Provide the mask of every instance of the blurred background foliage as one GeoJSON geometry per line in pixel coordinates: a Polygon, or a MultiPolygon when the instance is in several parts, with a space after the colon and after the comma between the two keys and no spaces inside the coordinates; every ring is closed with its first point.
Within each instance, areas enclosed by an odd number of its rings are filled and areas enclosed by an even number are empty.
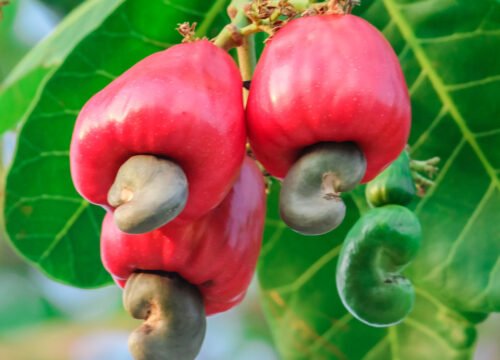
{"type": "MultiPolygon", "coordinates": [[[[10,248],[3,230],[0,234],[0,359],[25,360],[97,360],[130,359],[126,343],[128,332],[137,324],[123,312],[121,302],[121,290],[114,286],[96,290],[80,290],[55,283],[32,268],[19,258],[10,248]]],[[[269,360],[277,358],[260,306],[257,286],[254,282],[242,306],[225,313],[210,318],[207,337],[199,359],[232,359],[243,360],[252,359],[269,360]]],[[[14,0],[4,8],[4,15],[0,25],[0,82],[27,51],[51,31],[64,15],[81,2],[77,0],[14,0]]],[[[495,315],[479,326],[480,335],[475,360],[492,360],[500,358],[500,317],[495,315]]],[[[0,182],[4,180],[5,170],[9,165],[15,143],[15,132],[11,131],[0,139],[0,182]]],[[[5,187],[0,183],[0,192],[5,187]]]]}

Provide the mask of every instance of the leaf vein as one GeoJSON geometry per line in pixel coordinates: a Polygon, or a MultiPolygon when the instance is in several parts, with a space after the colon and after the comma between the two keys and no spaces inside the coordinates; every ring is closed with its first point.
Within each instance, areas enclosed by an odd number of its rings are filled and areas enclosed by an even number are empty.
{"type": "Polygon", "coordinates": [[[450,42],[458,40],[470,39],[475,37],[488,36],[495,36],[500,35],[500,30],[482,30],[480,28],[472,32],[465,33],[465,32],[442,36],[438,37],[428,38],[419,38],[420,43],[424,44],[435,43],[439,43],[450,42]]]}
{"type": "Polygon", "coordinates": [[[76,203],[78,204],[82,202],[82,198],[72,198],[64,196],[54,195],[49,195],[43,194],[33,197],[23,197],[19,199],[12,205],[8,209],[5,214],[5,218],[9,218],[11,213],[18,208],[25,204],[30,203],[34,203],[40,201],[45,201],[49,200],[65,202],[76,203]]]}
{"type": "Polygon", "coordinates": [[[53,151],[45,151],[41,152],[36,156],[31,158],[27,158],[17,164],[10,171],[11,174],[15,174],[19,172],[24,168],[45,158],[52,157],[69,157],[69,151],[63,151],[55,150],[53,151]]]}
{"type": "Polygon", "coordinates": [[[439,75],[433,67],[431,61],[426,54],[413,31],[403,17],[397,4],[392,0],[382,0],[391,16],[399,28],[403,36],[412,48],[422,68],[425,70],[439,97],[443,103],[449,110],[452,117],[458,126],[467,142],[469,143],[481,162],[486,171],[496,186],[500,188],[500,183],[495,170],[488,161],[487,158],[467,125],[465,120],[452,99],[439,75]]]}
{"type": "Polygon", "coordinates": [[[363,359],[369,359],[370,356],[374,354],[376,354],[383,349],[386,344],[389,344],[390,347],[388,335],[386,335],[378,341],[376,345],[371,348],[364,356],[363,359]]]}
{"type": "Polygon", "coordinates": [[[283,295],[298,290],[314,276],[323,267],[334,259],[339,253],[343,244],[339,244],[321,257],[309,267],[299,276],[291,284],[285,285],[273,289],[283,295]]]}
{"type": "Polygon", "coordinates": [[[439,186],[447,174],[456,157],[457,157],[460,151],[466,142],[463,138],[457,145],[445,163],[438,175],[432,187],[431,186],[426,195],[417,205],[414,212],[418,215],[423,207],[432,196],[437,190],[439,186]]]}
{"type": "Polygon", "coordinates": [[[263,257],[270,251],[271,251],[276,244],[280,239],[286,227],[283,223],[280,222],[271,237],[265,243],[261,250],[261,255],[259,256],[263,257]]]}
{"type": "Polygon", "coordinates": [[[435,331],[431,328],[427,327],[423,324],[414,318],[408,316],[405,320],[403,324],[416,330],[421,333],[426,335],[438,342],[448,349],[453,353],[459,353],[459,350],[451,346],[439,333],[435,331]]]}
{"type": "Polygon", "coordinates": [[[476,221],[483,210],[490,197],[494,194],[495,186],[492,182],[490,186],[486,191],[471,215],[460,233],[457,238],[452,244],[448,252],[447,258],[438,265],[427,274],[422,280],[424,282],[430,281],[430,280],[435,278],[438,274],[446,269],[451,263],[458,249],[464,240],[476,221]]]}
{"type": "Polygon", "coordinates": [[[409,88],[409,95],[412,96],[417,91],[419,87],[423,82],[426,78],[424,70],[423,72],[422,70],[409,88]]]}
{"type": "Polygon", "coordinates": [[[399,353],[400,353],[399,349],[397,329],[396,327],[389,327],[388,330],[388,336],[391,352],[393,356],[393,360],[400,360],[400,358],[399,353]]]}
{"type": "Polygon", "coordinates": [[[492,268],[488,276],[488,281],[486,286],[485,289],[475,296],[471,301],[472,304],[476,304],[483,300],[496,284],[493,282],[495,274],[500,271],[500,257],[499,257],[492,268]]]}
{"type": "Polygon", "coordinates": [[[47,248],[41,255],[36,262],[40,263],[46,259],[52,252],[66,235],[70,229],[75,223],[83,212],[89,206],[88,202],[81,200],[81,204],[71,216],[61,230],[57,233],[52,242],[47,248]]]}
{"type": "Polygon", "coordinates": [[[430,124],[427,129],[423,132],[411,147],[411,151],[415,152],[421,145],[423,145],[428,138],[430,134],[445,116],[448,113],[446,108],[442,107],[430,124]]]}
{"type": "Polygon", "coordinates": [[[466,89],[475,87],[492,83],[500,81],[500,74],[483,79],[470,81],[464,83],[448,85],[447,84],[446,89],[450,91],[454,91],[466,89]]]}
{"type": "Polygon", "coordinates": [[[310,352],[314,352],[317,348],[324,345],[324,344],[329,342],[328,339],[330,339],[341,331],[344,330],[348,323],[355,318],[348,312],[341,317],[341,318],[337,320],[333,319],[332,321],[332,325],[312,343],[310,348],[310,352]]]}
{"type": "Polygon", "coordinates": [[[497,135],[500,134],[500,128],[498,129],[488,131],[480,132],[474,134],[476,138],[480,138],[497,135]]]}

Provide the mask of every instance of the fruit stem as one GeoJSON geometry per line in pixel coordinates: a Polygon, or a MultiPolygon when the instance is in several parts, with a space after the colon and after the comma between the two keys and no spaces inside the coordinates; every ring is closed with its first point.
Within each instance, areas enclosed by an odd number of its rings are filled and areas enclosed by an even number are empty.
{"type": "Polygon", "coordinates": [[[191,24],[189,22],[186,22],[179,24],[176,30],[177,30],[179,34],[183,37],[182,43],[188,43],[196,41],[197,38],[195,33],[196,29],[197,23],[195,22],[191,24]]]}
{"type": "Polygon", "coordinates": [[[327,9],[328,7],[327,13],[334,14],[349,14],[351,13],[353,8],[356,6],[360,5],[361,1],[359,0],[329,0],[327,3],[327,9]]]}
{"type": "Polygon", "coordinates": [[[226,25],[213,41],[215,45],[225,50],[237,47],[243,46],[244,38],[259,32],[265,32],[271,35],[281,26],[291,19],[304,12],[310,8],[317,1],[307,0],[233,0],[228,7],[228,12],[229,16],[232,20],[230,24],[226,25]]]}
{"type": "MultiPolygon", "coordinates": [[[[256,64],[257,63],[255,45],[255,37],[253,33],[246,36],[242,36],[242,44],[237,49],[237,54],[239,67],[243,82],[247,82],[251,81],[256,64]]],[[[249,93],[249,88],[243,88],[243,98],[245,106],[246,106],[247,101],[249,93]]],[[[246,22],[246,27],[254,24],[250,24],[250,20],[244,15],[244,21],[242,18],[241,23],[246,22]]],[[[243,12],[239,10],[238,14],[240,17],[243,12]]]]}
{"type": "Polygon", "coordinates": [[[429,176],[433,176],[438,170],[439,169],[435,166],[439,163],[440,159],[439,157],[433,157],[433,158],[426,160],[414,160],[412,159],[410,163],[410,168],[413,170],[426,173],[429,176]]]}
{"type": "Polygon", "coordinates": [[[417,188],[417,194],[421,197],[425,196],[427,189],[435,183],[431,180],[437,173],[439,169],[436,165],[440,162],[440,157],[434,157],[426,160],[420,160],[410,159],[410,166],[411,172],[417,188]]]}
{"type": "MultiPolygon", "coordinates": [[[[243,42],[241,46],[237,48],[237,53],[240,72],[242,77],[243,81],[251,81],[254,69],[256,65],[255,40],[253,35],[248,37],[243,38],[243,42]]],[[[248,97],[249,93],[248,89],[244,88],[243,93],[245,107],[248,97]]]]}
{"type": "MultiPolygon", "coordinates": [[[[250,21],[246,14],[246,11],[252,1],[246,0],[233,0],[228,7],[227,11],[229,16],[231,19],[231,23],[225,26],[213,41],[215,45],[227,51],[233,48],[242,46],[243,44],[244,36],[241,31],[242,28],[247,27],[250,23],[250,21]]],[[[247,30],[248,34],[246,36],[259,31],[256,26],[251,32],[247,30]]]]}

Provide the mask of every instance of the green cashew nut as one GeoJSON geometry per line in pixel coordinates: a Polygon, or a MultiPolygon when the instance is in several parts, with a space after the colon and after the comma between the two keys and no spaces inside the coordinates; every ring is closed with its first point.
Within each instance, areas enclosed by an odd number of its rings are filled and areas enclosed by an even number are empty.
{"type": "Polygon", "coordinates": [[[366,186],[365,194],[368,202],[375,207],[391,204],[408,205],[416,195],[416,188],[410,167],[410,157],[405,149],[393,163],[366,186]]]}
{"type": "Polygon", "coordinates": [[[341,192],[352,190],[363,178],[366,168],[366,162],[363,154],[354,143],[321,143],[310,148],[293,166],[289,171],[283,182],[280,195],[280,216],[289,227],[298,232],[307,235],[319,235],[334,229],[341,223],[345,215],[345,205],[340,196],[341,192]]]}
{"type": "Polygon", "coordinates": [[[375,208],[366,213],[353,227],[348,233],[339,257],[337,268],[336,281],[340,297],[344,305],[357,319],[371,326],[382,327],[393,325],[402,321],[412,311],[415,296],[413,287],[409,280],[402,276],[401,271],[415,258],[421,243],[421,226],[413,212],[404,207],[397,205],[389,205],[381,208],[375,208]]]}
{"type": "Polygon", "coordinates": [[[160,227],[175,218],[184,208],[188,195],[188,186],[187,179],[182,169],[176,164],[171,161],[148,155],[138,155],[130,158],[120,167],[114,183],[108,193],[108,201],[110,205],[116,208],[114,214],[115,221],[119,229],[124,232],[134,234],[146,233],[160,227]]]}
{"type": "Polygon", "coordinates": [[[123,296],[123,301],[125,308],[134,318],[144,320],[143,324],[129,336],[129,348],[135,360],[190,360],[195,359],[201,347],[206,332],[206,321],[203,300],[197,288],[176,275],[172,274],[139,272],[132,275],[127,281],[123,296]]]}

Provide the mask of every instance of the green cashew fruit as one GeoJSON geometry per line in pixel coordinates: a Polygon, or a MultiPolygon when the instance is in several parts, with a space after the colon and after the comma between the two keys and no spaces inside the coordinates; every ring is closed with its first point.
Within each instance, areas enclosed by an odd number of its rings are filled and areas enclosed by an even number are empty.
{"type": "Polygon", "coordinates": [[[416,188],[410,167],[410,157],[405,149],[396,160],[386,169],[373,180],[367,184],[365,192],[367,200],[372,206],[377,207],[389,204],[407,205],[412,201],[416,194],[416,188]]]}
{"type": "Polygon", "coordinates": [[[415,258],[421,243],[421,226],[415,214],[407,208],[397,205],[389,205],[384,207],[372,209],[360,218],[347,235],[339,257],[336,277],[337,287],[341,299],[345,307],[359,320],[369,325],[377,327],[385,327],[399,323],[409,314],[413,307],[415,296],[413,286],[400,272],[415,258]]]}
{"type": "Polygon", "coordinates": [[[127,281],[123,295],[123,301],[125,308],[134,318],[144,320],[141,326],[132,333],[129,338],[129,349],[135,360],[191,360],[195,359],[201,347],[206,332],[206,320],[203,299],[197,288],[175,274],[144,272],[139,272],[131,275],[127,281]]]}

